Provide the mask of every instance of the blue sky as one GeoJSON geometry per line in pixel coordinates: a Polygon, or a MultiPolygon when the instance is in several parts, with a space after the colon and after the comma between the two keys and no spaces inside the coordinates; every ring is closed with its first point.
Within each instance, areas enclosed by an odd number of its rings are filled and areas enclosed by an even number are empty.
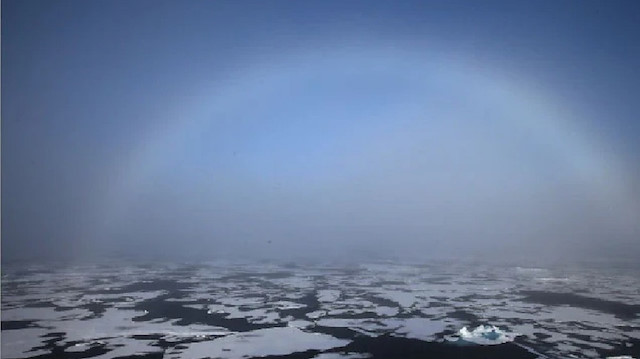
{"type": "Polygon", "coordinates": [[[468,253],[479,255],[497,251],[522,254],[576,253],[600,253],[607,237],[610,255],[638,252],[640,180],[640,122],[638,116],[640,81],[640,8],[635,1],[402,1],[2,1],[2,258],[72,257],[148,252],[151,257],[166,252],[189,255],[307,255],[312,252],[344,257],[375,248],[381,253],[468,253]]]}

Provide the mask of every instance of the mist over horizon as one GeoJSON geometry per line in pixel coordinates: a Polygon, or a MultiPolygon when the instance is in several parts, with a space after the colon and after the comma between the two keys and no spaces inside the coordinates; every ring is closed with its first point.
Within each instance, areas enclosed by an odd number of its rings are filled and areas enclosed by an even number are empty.
{"type": "Polygon", "coordinates": [[[633,2],[487,2],[480,5],[470,2],[294,2],[173,1],[94,2],[72,1],[2,1],[2,262],[95,261],[126,258],[135,261],[202,261],[219,259],[364,261],[369,260],[415,261],[448,258],[509,262],[530,261],[632,260],[640,256],[640,22],[638,5],[633,2]]]}

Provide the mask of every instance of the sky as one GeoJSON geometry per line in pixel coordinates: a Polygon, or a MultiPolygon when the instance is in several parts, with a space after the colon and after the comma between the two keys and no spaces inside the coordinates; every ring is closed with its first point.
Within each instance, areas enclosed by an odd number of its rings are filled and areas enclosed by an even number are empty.
{"type": "Polygon", "coordinates": [[[491,258],[638,258],[640,245],[640,5],[633,1],[164,1],[3,0],[1,9],[2,71],[2,261],[59,259],[142,258],[150,260],[236,258],[398,258],[425,259],[441,256],[491,258]]]}

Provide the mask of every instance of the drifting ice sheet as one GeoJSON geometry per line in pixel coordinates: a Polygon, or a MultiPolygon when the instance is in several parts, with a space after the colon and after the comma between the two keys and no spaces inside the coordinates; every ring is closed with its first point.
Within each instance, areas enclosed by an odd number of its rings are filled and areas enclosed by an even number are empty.
{"type": "Polygon", "coordinates": [[[466,326],[459,330],[458,335],[448,339],[451,341],[460,341],[482,345],[494,345],[501,344],[513,341],[519,334],[515,333],[507,333],[492,325],[481,325],[471,331],[469,331],[466,326]]]}
{"type": "Polygon", "coordinates": [[[293,327],[281,327],[277,328],[261,329],[245,333],[235,334],[214,340],[190,344],[188,348],[177,356],[181,358],[202,358],[206,357],[238,359],[257,356],[284,355],[307,350],[324,350],[347,345],[349,341],[335,338],[326,334],[312,333],[305,332],[293,327]]]}

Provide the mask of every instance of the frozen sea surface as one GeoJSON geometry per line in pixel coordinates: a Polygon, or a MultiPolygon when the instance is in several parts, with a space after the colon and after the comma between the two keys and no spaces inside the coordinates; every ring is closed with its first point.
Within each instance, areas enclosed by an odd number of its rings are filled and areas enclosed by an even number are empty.
{"type": "Polygon", "coordinates": [[[274,263],[234,263],[125,265],[119,263],[83,267],[3,266],[2,285],[2,358],[389,358],[640,358],[640,275],[636,272],[604,271],[600,269],[558,269],[436,263],[419,264],[376,263],[356,265],[281,265],[274,263]]]}

